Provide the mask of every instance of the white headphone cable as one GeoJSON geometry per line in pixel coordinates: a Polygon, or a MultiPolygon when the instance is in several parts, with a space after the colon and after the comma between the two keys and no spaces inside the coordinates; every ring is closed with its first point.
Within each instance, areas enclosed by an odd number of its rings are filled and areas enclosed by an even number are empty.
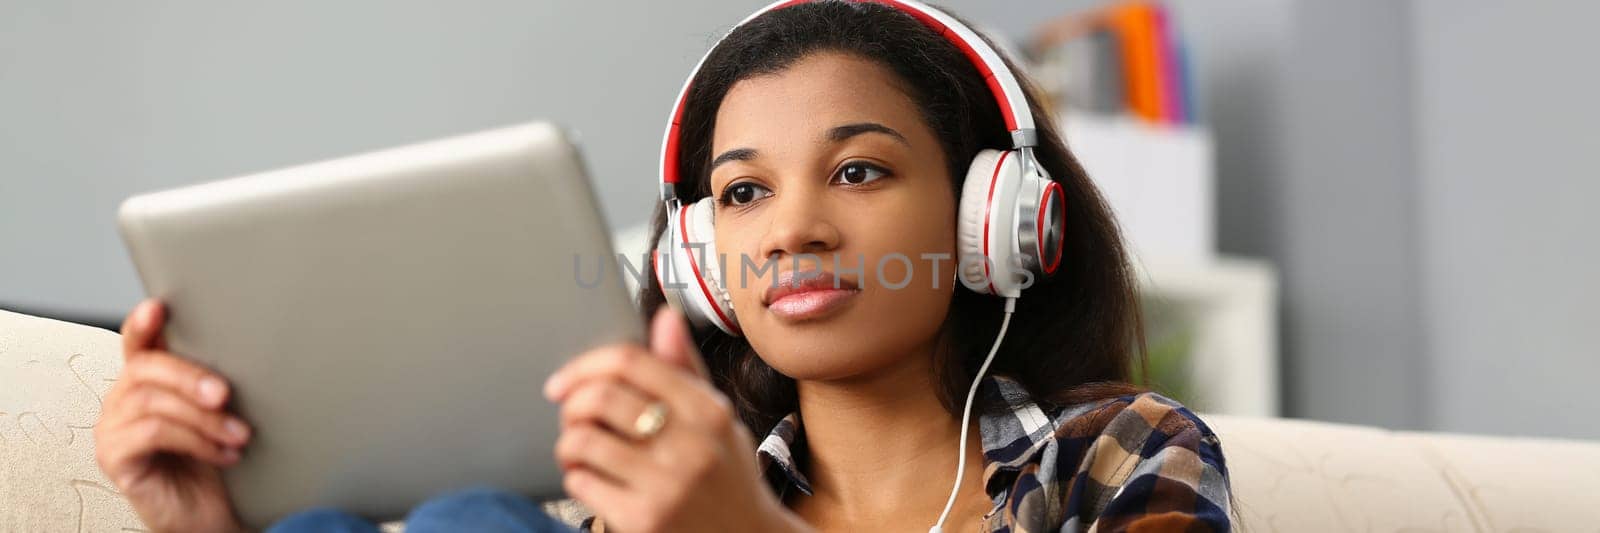
{"type": "Polygon", "coordinates": [[[961,421],[958,464],[956,475],[948,500],[936,523],[929,529],[929,533],[942,533],[942,527],[949,515],[956,500],[964,473],[969,424],[974,398],[983,377],[993,360],[1004,338],[1015,307],[1016,297],[1007,297],[1005,303],[1004,314],[999,331],[990,351],[974,377],[966,399],[961,421]]]}

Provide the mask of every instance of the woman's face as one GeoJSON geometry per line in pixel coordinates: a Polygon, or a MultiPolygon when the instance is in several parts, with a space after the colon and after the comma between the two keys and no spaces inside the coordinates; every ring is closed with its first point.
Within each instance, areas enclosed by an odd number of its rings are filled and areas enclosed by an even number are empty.
{"type": "Polygon", "coordinates": [[[714,210],[716,251],[727,259],[725,279],[741,329],[759,356],[781,373],[801,380],[837,380],[867,375],[915,357],[926,358],[948,310],[953,289],[956,201],[941,146],[892,70],[853,55],[832,52],[808,55],[778,73],[746,79],[731,86],[717,113],[712,143],[711,197],[719,199],[714,210]]]}

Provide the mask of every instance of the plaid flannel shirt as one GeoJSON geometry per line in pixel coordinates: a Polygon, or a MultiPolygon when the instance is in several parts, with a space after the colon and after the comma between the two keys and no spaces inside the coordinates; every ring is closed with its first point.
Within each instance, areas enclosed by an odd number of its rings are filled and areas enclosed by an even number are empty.
{"type": "MultiPolygon", "coordinates": [[[[1008,411],[979,416],[979,429],[984,449],[984,484],[994,506],[985,516],[984,531],[1017,533],[1146,530],[1173,531],[1226,531],[1230,529],[1229,486],[1225,462],[1217,436],[1189,409],[1155,393],[1144,393],[1046,411],[1033,402],[1021,385],[999,376],[986,378],[979,392],[991,399],[1000,394],[1008,411]]],[[[809,495],[812,491],[794,456],[802,434],[797,413],[781,420],[757,447],[768,480],[781,497],[793,489],[809,495]]]]}

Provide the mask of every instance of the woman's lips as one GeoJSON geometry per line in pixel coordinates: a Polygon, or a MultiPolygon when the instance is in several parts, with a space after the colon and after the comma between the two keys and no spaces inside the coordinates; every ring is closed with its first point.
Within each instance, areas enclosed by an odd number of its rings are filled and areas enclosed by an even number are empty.
{"type": "Polygon", "coordinates": [[[779,275],[776,285],[769,288],[763,295],[763,302],[770,311],[782,318],[792,321],[799,321],[820,318],[838,310],[847,304],[860,292],[859,287],[853,280],[835,277],[832,273],[824,271],[790,271],[779,275]]]}
{"type": "Polygon", "coordinates": [[[824,316],[841,307],[860,291],[856,290],[837,289],[830,289],[814,290],[792,293],[769,304],[768,309],[775,314],[783,318],[793,321],[798,321],[818,318],[824,316]]]}

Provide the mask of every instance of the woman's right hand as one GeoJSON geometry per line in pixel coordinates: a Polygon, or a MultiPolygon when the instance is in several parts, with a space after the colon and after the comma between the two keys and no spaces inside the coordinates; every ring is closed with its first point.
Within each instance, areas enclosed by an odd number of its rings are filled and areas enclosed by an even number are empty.
{"type": "Polygon", "coordinates": [[[167,351],[161,334],[165,322],[164,309],[159,301],[147,298],[127,315],[122,330],[124,365],[118,380],[104,398],[101,416],[94,428],[96,459],[102,471],[130,503],[146,526],[157,532],[178,531],[241,531],[218,468],[234,465],[251,432],[245,423],[223,410],[229,393],[225,379],[167,351]]]}

